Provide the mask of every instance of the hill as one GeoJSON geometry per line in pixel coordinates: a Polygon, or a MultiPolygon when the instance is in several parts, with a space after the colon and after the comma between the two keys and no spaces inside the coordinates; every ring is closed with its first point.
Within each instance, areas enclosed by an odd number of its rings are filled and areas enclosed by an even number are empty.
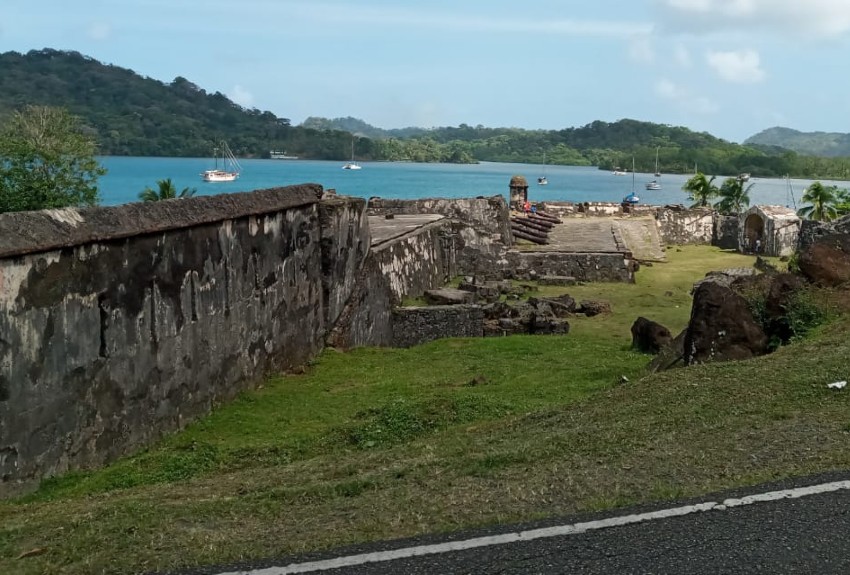
{"type": "Polygon", "coordinates": [[[278,117],[270,112],[243,108],[219,92],[210,93],[180,76],[169,83],[141,76],[131,70],[112,65],[106,65],[76,52],[45,49],[22,54],[10,51],[0,55],[0,118],[25,105],[62,106],[82,118],[87,128],[95,134],[101,153],[108,155],[175,156],[208,156],[217,140],[226,139],[236,154],[242,156],[267,156],[269,149],[290,149],[296,147],[317,157],[346,157],[350,136],[341,132],[309,135],[306,130],[291,127],[289,119],[278,117]]]}
{"type": "Polygon", "coordinates": [[[282,150],[302,158],[341,161],[350,157],[353,139],[357,160],[468,163],[484,161],[540,164],[545,157],[549,164],[595,166],[601,169],[631,166],[633,157],[637,171],[653,171],[658,153],[660,171],[667,173],[691,173],[697,164],[703,173],[732,175],[745,171],[761,177],[788,175],[807,178],[850,179],[850,159],[803,158],[783,148],[765,145],[740,145],[682,127],[625,119],[614,122],[596,121],[581,127],[547,130],[461,125],[456,127],[381,129],[354,117],[330,119],[311,117],[298,127],[271,112],[244,108],[219,92],[209,92],[180,75],[168,83],[113,65],[104,64],[77,52],[42,49],[22,54],[15,52],[0,53],[0,124],[11,112],[29,104],[65,107],[81,118],[85,128],[98,140],[100,154],[110,155],[165,156],[209,156],[218,141],[225,139],[239,157],[267,157],[270,149],[282,150]]]}
{"type": "Polygon", "coordinates": [[[844,133],[810,132],[802,132],[792,129],[781,127],[774,127],[763,131],[747,139],[744,143],[748,145],[756,146],[760,148],[767,147],[779,148],[795,152],[801,155],[832,158],[850,156],[850,134],[844,133]]]}

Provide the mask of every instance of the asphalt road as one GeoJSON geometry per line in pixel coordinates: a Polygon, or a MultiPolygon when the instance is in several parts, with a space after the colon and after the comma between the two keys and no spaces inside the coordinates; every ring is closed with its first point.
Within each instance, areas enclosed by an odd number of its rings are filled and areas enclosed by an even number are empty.
{"type": "Polygon", "coordinates": [[[332,556],[283,560],[260,566],[202,571],[221,574],[284,575],[291,573],[317,573],[323,575],[403,575],[616,574],[691,574],[850,574],[850,482],[846,473],[821,479],[833,483],[821,488],[827,492],[811,494],[809,489],[814,482],[776,485],[669,505],[634,509],[555,523],[551,522],[457,536],[376,545],[350,551],[339,559],[332,556]],[[394,554],[426,553],[419,556],[362,563],[363,557],[388,552],[394,554]],[[478,546],[464,550],[432,552],[446,546],[463,546],[471,541],[478,546]],[[334,568],[333,563],[353,556],[356,565],[334,568]],[[533,535],[528,540],[516,541],[517,534],[533,535]],[[515,541],[496,545],[497,540],[513,537],[515,541]],[[777,489],[796,488],[792,494],[777,489]],[[565,529],[566,535],[550,536],[565,529]]]}

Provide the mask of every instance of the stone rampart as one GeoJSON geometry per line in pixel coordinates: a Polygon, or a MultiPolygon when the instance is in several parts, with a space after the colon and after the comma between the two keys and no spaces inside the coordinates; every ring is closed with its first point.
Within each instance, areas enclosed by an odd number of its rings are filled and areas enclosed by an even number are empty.
{"type": "Polygon", "coordinates": [[[53,210],[0,215],[0,440],[0,492],[12,491],[17,484],[70,469],[96,466],[133,451],[207,413],[215,403],[228,400],[272,371],[286,370],[304,363],[320,351],[328,324],[337,320],[358,292],[356,279],[368,248],[364,201],[350,198],[320,203],[321,185],[304,185],[278,189],[103,208],[53,210]]]}

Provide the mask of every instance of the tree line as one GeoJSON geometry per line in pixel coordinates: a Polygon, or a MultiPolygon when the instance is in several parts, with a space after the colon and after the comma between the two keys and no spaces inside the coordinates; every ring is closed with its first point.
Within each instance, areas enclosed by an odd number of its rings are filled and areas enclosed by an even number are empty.
{"type": "Polygon", "coordinates": [[[114,65],[106,65],[76,52],[45,49],[22,54],[10,51],[0,55],[0,125],[27,104],[64,108],[80,119],[82,131],[93,138],[101,155],[208,157],[218,142],[225,139],[238,157],[268,158],[270,150],[282,150],[305,159],[342,160],[350,157],[352,142],[357,160],[465,163],[486,161],[528,163],[569,165],[594,166],[607,170],[634,166],[641,172],[654,172],[657,156],[659,170],[666,173],[709,173],[733,175],[744,172],[761,177],[780,177],[787,174],[804,179],[850,179],[850,158],[806,157],[777,147],[740,145],[684,128],[625,119],[614,122],[595,121],[585,126],[554,130],[532,130],[463,125],[453,127],[382,130],[355,118],[328,119],[312,117],[299,126],[270,112],[240,106],[219,92],[210,93],[181,76],[166,84],[114,65]]]}

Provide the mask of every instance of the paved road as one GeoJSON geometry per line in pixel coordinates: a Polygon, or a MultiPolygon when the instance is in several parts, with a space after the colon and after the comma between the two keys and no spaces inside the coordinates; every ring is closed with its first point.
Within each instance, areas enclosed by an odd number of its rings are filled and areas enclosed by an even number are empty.
{"type": "Polygon", "coordinates": [[[475,534],[460,541],[428,541],[388,544],[389,552],[376,547],[342,559],[278,561],[276,567],[204,571],[208,573],[249,573],[253,575],[283,575],[291,573],[319,573],[323,575],[540,574],[766,574],[850,574],[850,482],[844,477],[829,477],[830,483],[785,490],[775,486],[766,494],[758,490],[719,498],[687,502],[672,508],[637,509],[625,514],[594,517],[567,524],[524,527],[527,541],[517,541],[519,531],[475,534]],[[364,557],[385,559],[387,554],[406,555],[439,549],[439,553],[333,568],[340,560],[361,564],[364,557]],[[470,540],[476,547],[458,551],[444,551],[446,547],[470,546],[470,540]],[[514,541],[504,544],[494,544],[500,540],[514,541]]]}

